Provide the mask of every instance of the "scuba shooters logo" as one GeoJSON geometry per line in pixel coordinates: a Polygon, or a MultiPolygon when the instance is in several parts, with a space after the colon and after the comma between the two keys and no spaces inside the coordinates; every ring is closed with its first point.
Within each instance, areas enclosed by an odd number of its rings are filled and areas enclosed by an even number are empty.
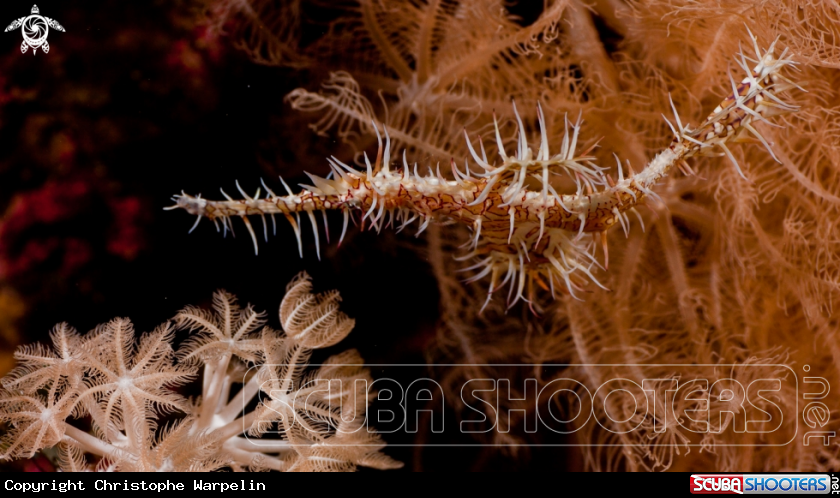
{"type": "Polygon", "coordinates": [[[48,17],[41,16],[37,5],[33,5],[30,15],[14,20],[4,31],[9,32],[20,27],[23,37],[23,41],[20,48],[22,53],[26,53],[29,48],[31,48],[34,56],[40,47],[46,55],[50,49],[47,39],[50,28],[63,32],[65,31],[64,27],[56,21],[48,17]]]}
{"type": "Polygon", "coordinates": [[[831,477],[827,474],[692,474],[690,478],[690,490],[692,494],[831,494],[831,477]]]}

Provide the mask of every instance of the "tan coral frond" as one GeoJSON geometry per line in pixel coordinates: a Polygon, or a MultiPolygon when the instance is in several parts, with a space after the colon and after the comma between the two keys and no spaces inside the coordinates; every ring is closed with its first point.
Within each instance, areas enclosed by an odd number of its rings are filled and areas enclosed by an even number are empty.
{"type": "Polygon", "coordinates": [[[258,336],[255,332],[265,324],[265,312],[257,313],[249,304],[244,310],[237,304],[236,297],[223,290],[214,293],[214,306],[215,314],[196,307],[185,307],[174,318],[179,329],[199,330],[198,334],[193,335],[183,343],[177,354],[178,360],[185,361],[199,357],[209,360],[217,359],[226,354],[234,354],[246,361],[256,361],[259,357],[260,346],[258,336]]]}
{"type": "Polygon", "coordinates": [[[0,420],[7,422],[14,428],[0,439],[0,460],[15,458],[29,458],[42,448],[52,446],[60,442],[65,433],[66,427],[64,421],[71,413],[78,399],[78,393],[72,391],[60,394],[51,391],[45,400],[37,396],[16,395],[0,390],[0,420]]]}
{"type": "Polygon", "coordinates": [[[356,322],[338,309],[341,298],[337,291],[333,291],[316,295],[311,294],[311,286],[310,277],[305,273],[301,273],[287,286],[287,293],[281,304],[280,311],[280,319],[286,334],[304,347],[312,349],[323,348],[336,344],[349,334],[356,322]]]}
{"type": "Polygon", "coordinates": [[[83,472],[91,470],[87,462],[84,450],[78,446],[70,442],[62,442],[59,446],[59,467],[62,472],[83,472]]]}
{"type": "Polygon", "coordinates": [[[79,386],[85,366],[84,357],[82,353],[82,339],[76,331],[66,323],[60,323],[54,327],[50,334],[53,344],[52,348],[47,347],[40,344],[21,346],[15,353],[15,358],[21,363],[10,374],[3,379],[3,386],[8,389],[21,390],[32,393],[38,389],[47,387],[54,383],[59,383],[57,389],[61,391],[69,387],[79,386]]]}

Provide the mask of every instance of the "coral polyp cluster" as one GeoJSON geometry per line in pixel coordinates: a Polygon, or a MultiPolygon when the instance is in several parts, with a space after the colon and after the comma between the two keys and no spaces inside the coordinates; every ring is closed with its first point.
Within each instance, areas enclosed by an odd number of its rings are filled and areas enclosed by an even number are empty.
{"type": "Polygon", "coordinates": [[[19,348],[15,355],[20,365],[0,382],[0,422],[9,423],[10,429],[0,440],[0,459],[28,458],[45,448],[60,444],[60,464],[63,471],[179,471],[246,470],[311,471],[353,470],[359,466],[388,469],[402,466],[379,451],[384,445],[365,419],[369,398],[366,387],[372,380],[355,349],[328,358],[318,369],[306,370],[312,351],[337,344],[350,333],[356,323],[339,310],[339,293],[312,294],[311,278],[303,273],[290,282],[279,312],[283,333],[266,326],[265,314],[239,305],[235,296],[219,290],[214,296],[214,313],[195,307],[184,308],[175,318],[136,340],[133,326],[127,318],[117,318],[82,336],[65,323],[57,325],[52,334],[53,349],[36,344],[19,348]],[[171,390],[197,378],[202,373],[202,397],[190,400],[171,390]],[[172,345],[176,327],[195,332],[176,352],[172,345]],[[92,422],[92,434],[67,420],[87,418],[92,422]],[[164,416],[182,412],[180,418],[163,426],[164,416]]]}
{"type": "MultiPolygon", "coordinates": [[[[514,103],[513,108],[519,134],[514,153],[507,154],[496,119],[494,123],[498,162],[489,161],[483,143],[479,139],[479,154],[465,131],[470,157],[460,167],[453,158],[450,163],[451,180],[442,175],[439,164],[425,176],[420,173],[416,162],[411,167],[403,151],[401,167],[393,168],[390,137],[386,129],[384,142],[374,121],[379,146],[374,163],[364,154],[365,169],[358,170],[334,157],[328,159],[332,173],[325,178],[308,174],[313,183],[296,195],[283,181],[288,195],[282,197],[266,187],[267,195],[261,199],[259,190],[252,198],[240,189],[244,199],[215,201],[183,194],[175,196],[176,206],[198,217],[196,223],[206,217],[232,230],[231,218],[242,218],[258,251],[256,234],[247,216],[261,216],[266,240],[268,229],[265,216],[284,215],[292,226],[302,251],[300,214],[309,218],[319,247],[319,230],[314,211],[341,210],[344,220],[340,241],[344,238],[352,212],[361,212],[361,223],[377,230],[400,223],[400,230],[417,219],[421,232],[432,222],[455,222],[467,225],[473,233],[469,251],[461,260],[478,260],[470,269],[479,270],[473,279],[490,276],[488,299],[499,289],[508,285],[508,307],[523,299],[534,305],[538,286],[551,293],[566,292],[577,298],[590,281],[603,287],[594,274],[595,268],[608,268],[607,230],[619,224],[627,235],[630,223],[630,211],[642,220],[635,207],[657,197],[653,187],[676,166],[689,174],[692,170],[685,160],[698,155],[726,155],[743,174],[727,144],[750,140],[750,134],[770,150],[770,146],[753,125],[773,115],[796,110],[796,106],[782,101],[781,94],[797,86],[781,72],[794,64],[783,52],[779,58],[774,57],[775,43],[762,54],[753,36],[756,65],[750,70],[744,53],[739,62],[747,74],[737,85],[730,75],[732,91],[696,130],[682,123],[673,104],[675,126],[668,122],[675,135],[670,145],[637,174],[627,162],[627,172],[618,157],[614,179],[609,168],[597,166],[591,156],[576,153],[580,123],[566,124],[559,154],[551,155],[543,110],[537,109],[540,138],[535,151],[529,146],[525,127],[514,103]],[[574,187],[574,193],[561,193],[555,187],[555,176],[564,176],[574,187]],[[603,265],[596,257],[598,241],[603,248],[603,265]]],[[[326,214],[323,227],[329,238],[326,214]]]]}

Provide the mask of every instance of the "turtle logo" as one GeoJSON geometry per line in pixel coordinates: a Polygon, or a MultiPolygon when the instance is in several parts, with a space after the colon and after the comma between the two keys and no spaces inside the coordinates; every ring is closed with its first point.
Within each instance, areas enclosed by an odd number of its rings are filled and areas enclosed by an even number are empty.
{"type": "Polygon", "coordinates": [[[5,33],[21,27],[22,34],[24,39],[21,45],[21,52],[25,54],[30,46],[34,56],[38,48],[42,49],[44,53],[48,53],[50,48],[47,39],[50,28],[63,32],[66,30],[58,22],[50,18],[39,15],[39,9],[37,5],[33,5],[30,16],[22,17],[12,22],[5,30],[5,33]]]}

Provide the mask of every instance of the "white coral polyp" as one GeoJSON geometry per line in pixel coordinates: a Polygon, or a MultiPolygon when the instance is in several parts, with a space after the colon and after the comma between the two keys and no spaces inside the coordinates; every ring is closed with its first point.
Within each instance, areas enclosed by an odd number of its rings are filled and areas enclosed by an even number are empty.
{"type": "MultiPolygon", "coordinates": [[[[337,343],[349,333],[355,323],[338,310],[339,294],[312,295],[310,278],[303,273],[289,284],[280,315],[293,333],[283,335],[265,326],[262,313],[240,308],[235,297],[221,290],[214,297],[215,314],[193,307],[184,308],[175,319],[178,326],[196,331],[175,354],[170,346],[175,334],[169,322],[136,341],[131,323],[126,319],[115,319],[83,338],[65,324],[58,325],[53,334],[54,351],[41,347],[23,347],[19,351],[23,364],[1,381],[6,389],[0,391],[0,419],[13,427],[2,441],[0,459],[26,457],[61,440],[62,470],[141,471],[286,470],[353,470],[359,465],[385,469],[402,466],[378,451],[383,445],[371,430],[360,430],[351,435],[337,432],[344,420],[365,412],[369,396],[347,389],[337,393],[300,384],[311,349],[337,343]],[[202,397],[192,403],[170,389],[194,379],[203,363],[202,397]],[[94,427],[93,433],[84,432],[66,421],[70,417],[90,416],[94,427]],[[186,414],[182,419],[163,427],[158,427],[159,416],[175,411],[186,414]],[[245,409],[261,391],[267,394],[250,413],[245,409]],[[323,445],[331,448],[329,457],[320,456],[323,445]],[[237,379],[244,384],[232,396],[237,379]],[[246,374],[249,363],[253,368],[249,378],[246,374]],[[272,437],[258,438],[268,432],[272,437]]],[[[349,351],[326,361],[312,378],[343,381],[345,386],[354,386],[357,379],[372,381],[356,352],[349,351]]]]}

